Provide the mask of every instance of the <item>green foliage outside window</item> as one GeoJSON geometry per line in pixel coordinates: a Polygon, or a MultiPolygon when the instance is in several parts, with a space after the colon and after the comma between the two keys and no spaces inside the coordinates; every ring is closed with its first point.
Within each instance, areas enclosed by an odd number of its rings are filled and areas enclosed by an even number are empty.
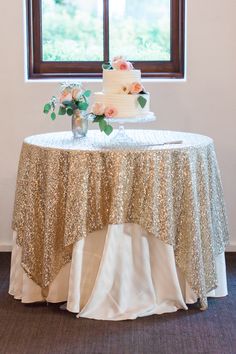
{"type": "MultiPolygon", "coordinates": [[[[43,45],[43,61],[103,61],[103,22],[101,8],[102,0],[89,0],[85,1],[71,0],[43,0],[42,23],[43,45]]],[[[170,60],[170,35],[169,12],[169,0],[148,0],[148,8],[143,7],[146,1],[135,0],[123,1],[125,8],[125,17],[116,16],[116,12],[110,14],[110,57],[122,54],[131,60],[170,60]]]]}

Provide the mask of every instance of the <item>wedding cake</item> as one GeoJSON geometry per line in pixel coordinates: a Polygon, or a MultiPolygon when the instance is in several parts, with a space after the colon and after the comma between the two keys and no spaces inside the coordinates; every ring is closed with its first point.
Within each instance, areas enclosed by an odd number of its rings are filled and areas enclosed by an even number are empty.
{"type": "Polygon", "coordinates": [[[94,97],[92,111],[95,115],[104,114],[106,118],[135,118],[144,117],[151,114],[150,109],[150,97],[149,93],[145,92],[144,88],[141,83],[141,71],[133,69],[133,65],[122,57],[117,57],[112,60],[111,64],[103,64],[103,87],[102,92],[95,92],[94,97]]]}

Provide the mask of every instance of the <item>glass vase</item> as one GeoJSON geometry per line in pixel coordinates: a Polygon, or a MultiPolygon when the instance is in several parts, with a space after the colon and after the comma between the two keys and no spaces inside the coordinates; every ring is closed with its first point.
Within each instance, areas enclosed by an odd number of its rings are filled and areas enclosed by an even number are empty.
{"type": "Polygon", "coordinates": [[[76,110],[75,110],[72,116],[72,131],[74,139],[77,139],[85,137],[87,133],[88,129],[88,120],[84,111],[76,110]]]}

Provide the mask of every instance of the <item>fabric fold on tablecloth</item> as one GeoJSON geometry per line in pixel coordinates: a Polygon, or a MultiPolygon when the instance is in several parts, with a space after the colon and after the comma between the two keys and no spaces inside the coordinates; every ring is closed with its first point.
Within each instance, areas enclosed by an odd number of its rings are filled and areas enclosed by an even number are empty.
{"type": "MultiPolygon", "coordinates": [[[[67,301],[67,309],[81,317],[108,320],[117,320],[132,319],[153,314],[173,312],[179,309],[187,309],[186,303],[193,303],[197,302],[197,296],[189,286],[183,274],[176,265],[173,247],[150,235],[137,224],[124,224],[120,225],[109,225],[106,229],[92,233],[74,244],[72,261],[63,267],[49,288],[49,292],[46,301],[51,302],[58,302],[67,301]]],[[[21,257],[21,248],[14,243],[12,259],[10,286],[9,292],[16,298],[20,299],[25,303],[40,301],[44,300],[40,287],[33,282],[24,272],[20,265],[21,257]]],[[[219,285],[215,291],[206,295],[210,296],[227,296],[227,289],[224,252],[216,258],[216,271],[219,285]]]]}

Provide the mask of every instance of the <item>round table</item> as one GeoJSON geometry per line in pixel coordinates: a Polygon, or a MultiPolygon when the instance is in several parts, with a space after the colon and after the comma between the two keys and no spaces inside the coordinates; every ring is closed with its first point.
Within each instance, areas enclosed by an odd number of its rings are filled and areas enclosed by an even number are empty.
{"type": "Polygon", "coordinates": [[[149,235],[172,247],[176,265],[181,271],[189,285],[199,299],[203,309],[207,307],[207,293],[217,287],[216,257],[223,252],[229,238],[221,182],[212,139],[201,135],[180,132],[145,130],[127,130],[126,133],[136,141],[138,145],[117,148],[110,146],[110,139],[97,131],[89,131],[87,137],[79,140],[74,140],[71,132],[50,133],[28,137],[23,142],[19,165],[13,221],[13,229],[17,232],[16,243],[21,249],[21,265],[28,277],[34,281],[42,290],[42,294],[46,299],[51,284],[62,269],[72,258],[73,247],[91,233],[100,231],[109,225],[137,225],[149,235]]]}

